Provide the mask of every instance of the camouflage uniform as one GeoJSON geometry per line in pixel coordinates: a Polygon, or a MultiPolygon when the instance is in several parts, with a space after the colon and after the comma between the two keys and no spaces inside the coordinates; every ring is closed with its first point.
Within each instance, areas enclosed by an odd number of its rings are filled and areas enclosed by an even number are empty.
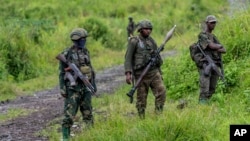
{"type": "MultiPolygon", "coordinates": [[[[66,140],[69,138],[70,132],[70,127],[73,125],[74,119],[77,113],[77,112],[79,108],[82,115],[82,120],[88,125],[92,125],[93,123],[92,107],[91,100],[91,93],[86,88],[82,81],[78,78],[75,79],[75,84],[72,84],[69,79],[65,76],[66,73],[70,73],[73,77],[74,75],[73,71],[68,71],[66,72],[65,70],[68,66],[64,63],[60,61],[59,66],[59,81],[61,93],[65,98],[64,105],[64,118],[62,124],[63,139],[66,140]]],[[[68,62],[74,63],[79,69],[82,73],[90,77],[90,82],[92,83],[96,91],[95,80],[95,74],[92,65],[91,65],[89,52],[86,47],[81,49],[77,48],[74,44],[71,47],[62,52],[68,62]]]]}
{"type": "MultiPolygon", "coordinates": [[[[211,96],[215,93],[216,87],[219,77],[219,76],[215,71],[211,70],[212,71],[208,74],[210,75],[205,75],[204,71],[207,65],[207,63],[205,59],[203,62],[203,67],[200,67],[198,68],[200,77],[200,93],[199,100],[200,102],[205,101],[206,101],[211,98],[211,96]]],[[[203,31],[203,32],[200,33],[198,37],[199,44],[205,53],[207,55],[211,57],[211,58],[215,63],[219,70],[220,70],[221,59],[221,53],[214,49],[209,48],[208,45],[210,43],[220,44],[218,40],[214,34],[203,31]]]]}
{"type": "MultiPolygon", "coordinates": [[[[161,67],[162,61],[160,57],[157,62],[147,73],[143,78],[137,89],[137,98],[136,107],[138,111],[139,116],[143,118],[144,118],[145,114],[145,111],[147,103],[147,98],[149,90],[150,87],[155,97],[155,108],[156,112],[162,112],[166,97],[166,91],[161,74],[160,65],[161,67]]],[[[133,72],[133,76],[137,82],[141,74],[145,68],[150,59],[152,54],[157,50],[157,46],[154,40],[150,36],[146,38],[140,35],[134,37],[130,38],[128,45],[127,50],[125,57],[125,65],[124,63],[125,70],[125,74],[129,72],[133,72]]]]}

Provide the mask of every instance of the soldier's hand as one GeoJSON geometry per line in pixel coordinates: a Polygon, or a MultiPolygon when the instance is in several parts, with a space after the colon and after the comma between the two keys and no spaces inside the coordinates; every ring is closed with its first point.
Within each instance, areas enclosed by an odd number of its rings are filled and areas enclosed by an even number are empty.
{"type": "Polygon", "coordinates": [[[64,89],[60,89],[60,93],[62,97],[66,98],[67,96],[66,91],[64,89]]]}
{"type": "Polygon", "coordinates": [[[222,45],[221,48],[217,50],[218,52],[222,53],[226,53],[226,50],[222,45]]]}
{"type": "Polygon", "coordinates": [[[70,71],[72,69],[69,67],[63,69],[66,71],[70,71]]]}
{"type": "Polygon", "coordinates": [[[132,77],[131,73],[127,72],[129,73],[126,73],[126,82],[127,84],[131,84],[132,82],[132,77]]]}

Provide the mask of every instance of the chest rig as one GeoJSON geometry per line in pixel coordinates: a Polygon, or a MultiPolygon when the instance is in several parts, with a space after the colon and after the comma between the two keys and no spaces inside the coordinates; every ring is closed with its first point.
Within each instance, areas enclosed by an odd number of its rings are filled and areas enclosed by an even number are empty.
{"type": "MultiPolygon", "coordinates": [[[[90,59],[89,53],[87,49],[77,49],[73,47],[71,47],[68,51],[67,55],[66,56],[67,61],[68,61],[75,64],[81,72],[83,75],[87,76],[89,80],[92,78],[92,69],[90,59]]],[[[72,73],[71,71],[71,75],[75,78],[74,79],[77,80],[76,76],[73,71],[72,73]]],[[[68,75],[64,77],[69,78],[69,76],[68,73],[65,74],[68,75]]],[[[71,81],[73,79],[68,79],[71,81]]]]}
{"type": "Polygon", "coordinates": [[[136,51],[134,57],[134,63],[133,61],[134,66],[134,70],[138,70],[143,68],[147,65],[150,60],[152,55],[157,48],[157,47],[151,37],[149,37],[145,39],[141,39],[141,38],[137,36],[138,37],[136,37],[138,41],[136,47],[136,51]]]}

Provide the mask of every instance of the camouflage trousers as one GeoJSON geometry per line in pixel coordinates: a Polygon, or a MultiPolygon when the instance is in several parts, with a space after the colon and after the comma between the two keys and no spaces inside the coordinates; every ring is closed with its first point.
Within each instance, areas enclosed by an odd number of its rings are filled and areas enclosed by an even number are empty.
{"type": "Polygon", "coordinates": [[[204,75],[204,70],[202,67],[200,70],[199,68],[199,73],[200,77],[199,81],[200,85],[200,91],[199,100],[206,100],[210,99],[215,92],[217,83],[219,78],[218,74],[214,71],[211,71],[209,75],[207,76],[204,75]]]}
{"type": "Polygon", "coordinates": [[[82,115],[82,119],[85,123],[89,124],[93,124],[92,106],[91,101],[91,94],[86,88],[82,87],[76,86],[76,88],[71,87],[67,87],[66,91],[67,95],[67,98],[65,98],[64,105],[64,118],[62,123],[62,127],[70,128],[73,125],[74,121],[75,118],[79,108],[82,115]]]}
{"type": "MultiPolygon", "coordinates": [[[[158,111],[162,111],[166,98],[166,89],[161,75],[159,71],[158,70],[155,72],[146,74],[143,78],[137,89],[137,98],[136,107],[138,111],[139,115],[140,113],[144,114],[147,104],[147,97],[149,92],[149,88],[151,88],[152,92],[155,97],[155,108],[156,112],[158,111]]],[[[136,81],[137,81],[139,76],[135,76],[136,81]]]]}

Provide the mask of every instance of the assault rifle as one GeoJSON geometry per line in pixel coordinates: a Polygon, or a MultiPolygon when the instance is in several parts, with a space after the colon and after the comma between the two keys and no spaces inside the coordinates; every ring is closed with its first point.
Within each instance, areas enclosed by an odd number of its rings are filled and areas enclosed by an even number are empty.
{"type": "Polygon", "coordinates": [[[155,54],[157,55],[153,56],[149,62],[146,67],[143,71],[139,78],[138,79],[136,83],[129,92],[128,94],[127,92],[127,96],[130,97],[130,103],[133,103],[133,96],[136,90],[141,82],[143,78],[152,66],[154,66],[156,61],[157,61],[157,57],[159,56],[161,51],[163,50],[165,45],[170,39],[171,38],[176,27],[176,25],[174,25],[174,27],[167,33],[165,38],[163,42],[157,50],[155,54]]]}
{"type": "Polygon", "coordinates": [[[67,61],[65,57],[61,54],[60,53],[57,57],[56,55],[56,59],[57,59],[63,62],[64,63],[66,63],[69,67],[69,68],[73,70],[75,75],[79,78],[80,78],[86,87],[91,93],[92,95],[96,96],[95,92],[96,92],[94,88],[90,82],[89,81],[87,76],[81,73],[81,72],[74,63],[71,63],[67,61]]]}
{"type": "Polygon", "coordinates": [[[208,63],[208,64],[204,69],[204,73],[205,75],[209,75],[210,71],[213,70],[220,76],[223,81],[224,81],[224,74],[222,74],[222,73],[218,68],[214,62],[209,55],[205,54],[205,52],[201,49],[199,43],[197,46],[201,52],[204,56],[206,60],[208,63]]]}

